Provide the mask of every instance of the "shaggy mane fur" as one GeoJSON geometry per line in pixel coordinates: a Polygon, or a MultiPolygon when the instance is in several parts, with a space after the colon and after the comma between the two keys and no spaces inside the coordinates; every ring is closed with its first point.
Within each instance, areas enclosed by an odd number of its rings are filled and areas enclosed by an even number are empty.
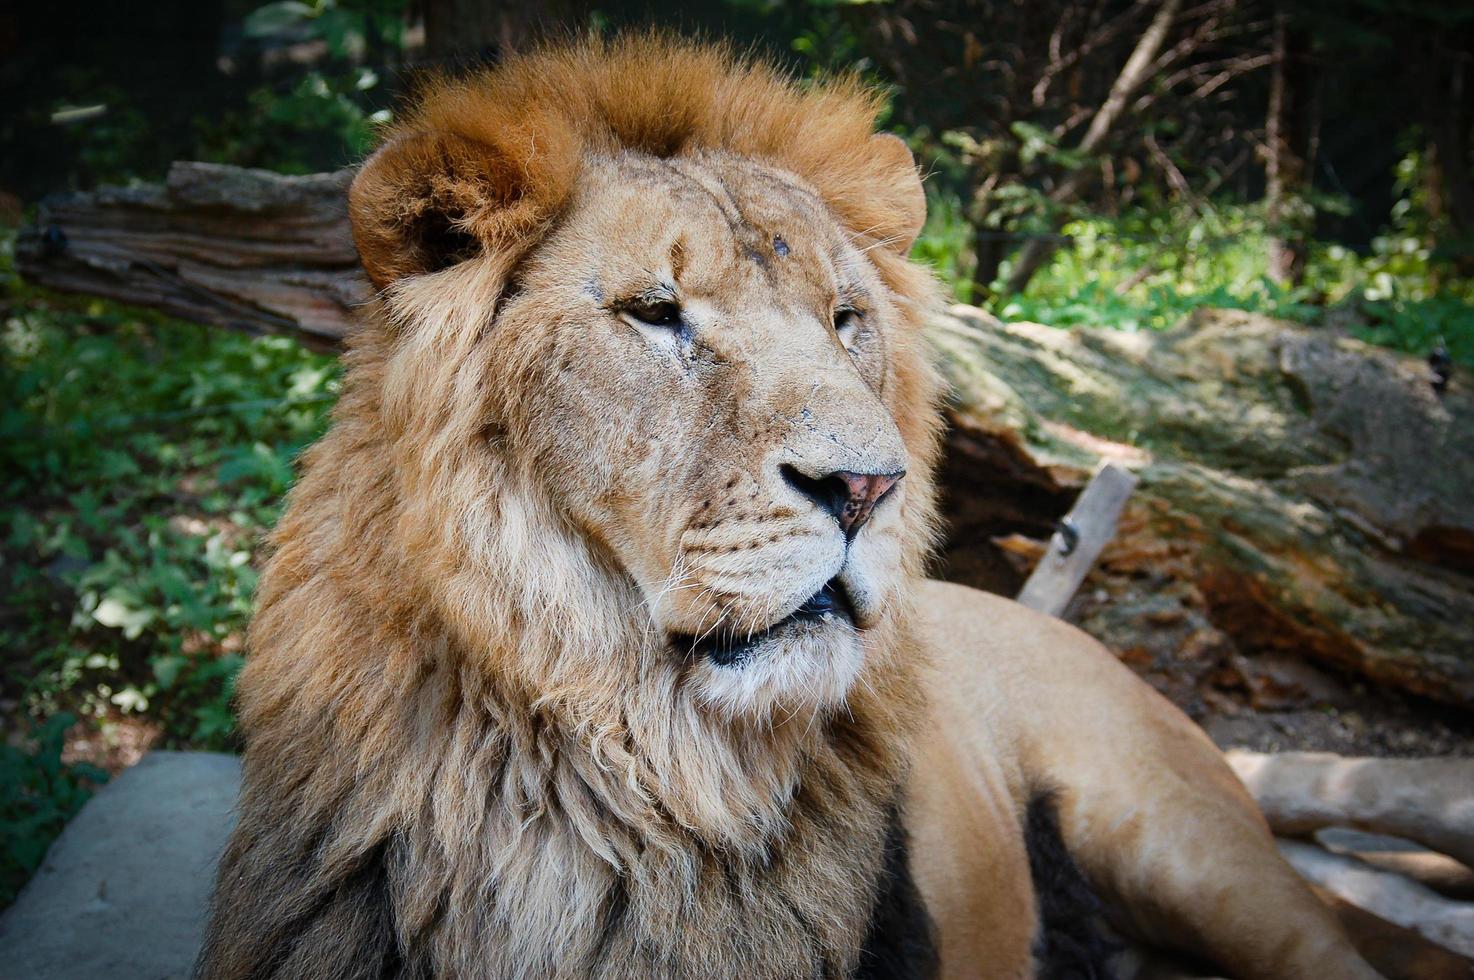
{"type": "Polygon", "coordinates": [[[486,242],[511,244],[525,240],[556,217],[572,189],[581,165],[587,157],[629,151],[663,158],[713,149],[757,159],[812,183],[843,226],[872,243],[904,240],[909,245],[926,213],[915,183],[894,180],[898,156],[909,162],[909,151],[895,138],[875,139],[875,122],[884,98],[852,75],[801,88],[769,64],[735,58],[728,49],[649,33],[547,49],[509,60],[491,71],[463,79],[431,79],[420,89],[418,104],[387,134],[386,149],[406,148],[411,161],[422,153],[454,154],[459,147],[475,147],[473,158],[451,179],[418,195],[377,184],[354,189],[355,234],[371,274],[382,287],[407,269],[385,261],[387,275],[374,273],[406,224],[423,218],[425,208],[446,207],[460,215],[457,228],[486,242]],[[486,196],[479,185],[483,179],[517,188],[515,196],[486,196]],[[428,132],[440,136],[432,150],[415,140],[428,132]]]}
{"type": "MultiPolygon", "coordinates": [[[[240,820],[223,860],[200,972],[207,977],[847,976],[856,966],[883,870],[887,828],[904,772],[906,720],[919,712],[904,598],[872,634],[874,652],[843,710],[759,720],[717,716],[688,696],[627,575],[565,515],[506,435],[525,406],[520,392],[485,383],[498,355],[486,332],[516,256],[556,223],[587,156],[628,151],[668,156],[710,148],[758,158],[808,180],[847,229],[876,246],[915,236],[917,189],[895,178],[898,141],[873,136],[878,97],[850,78],[801,88],[769,68],[708,47],[649,36],[541,50],[465,80],[432,82],[352,190],[354,228],[369,273],[385,291],[350,344],[343,393],[329,434],[307,452],[262,581],[238,698],[246,746],[240,820]],[[451,264],[424,252],[451,233],[474,243],[451,264]]],[[[932,286],[897,250],[877,246],[869,255],[904,312],[893,347],[900,430],[913,460],[905,503],[908,573],[920,573],[933,519],[930,469],[937,450],[936,384],[916,339],[932,286]]]]}

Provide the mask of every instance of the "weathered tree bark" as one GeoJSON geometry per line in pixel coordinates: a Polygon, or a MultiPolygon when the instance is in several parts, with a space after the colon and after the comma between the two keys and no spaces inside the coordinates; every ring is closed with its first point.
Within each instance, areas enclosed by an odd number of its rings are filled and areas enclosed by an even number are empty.
{"type": "MultiPolygon", "coordinates": [[[[1372,867],[1398,874],[1415,881],[1448,898],[1467,902],[1474,901],[1474,869],[1455,859],[1418,843],[1391,835],[1380,835],[1339,825],[1318,829],[1312,835],[1317,844],[1334,853],[1352,857],[1372,867]]],[[[1474,773],[1460,781],[1466,795],[1474,794],[1474,773]]],[[[1315,787],[1306,786],[1308,792],[1315,787]]]]}
{"type": "Polygon", "coordinates": [[[1333,854],[1311,844],[1289,840],[1280,840],[1280,852],[1303,877],[1355,906],[1402,927],[1411,929],[1441,946],[1466,957],[1474,957],[1474,904],[1449,900],[1402,876],[1370,867],[1352,858],[1333,854]]]}
{"type": "Polygon", "coordinates": [[[352,308],[369,297],[347,222],[345,195],[352,171],[297,177],[221,165],[191,162],[174,164],[164,186],[113,188],[49,199],[39,207],[37,226],[19,237],[16,255],[17,268],[31,281],[57,289],[94,294],[163,310],[175,316],[248,331],[297,334],[318,347],[334,347],[352,324],[352,308]]]}
{"type": "Polygon", "coordinates": [[[1397,925],[1354,904],[1312,881],[1312,891],[1333,909],[1360,952],[1384,977],[1408,980],[1469,980],[1470,960],[1426,938],[1419,932],[1397,925]]]}
{"type": "MultiPolygon", "coordinates": [[[[1346,827],[1413,841],[1474,868],[1474,758],[1377,759],[1344,757],[1325,752],[1293,752],[1270,754],[1236,751],[1228,753],[1227,761],[1256,800],[1276,833],[1300,838],[1327,827],[1346,827]]],[[[1469,907],[1470,925],[1474,927],[1474,907],[1469,907]]]]}
{"type": "MultiPolygon", "coordinates": [[[[1239,312],[1202,312],[1170,332],[1131,334],[1000,323],[976,308],[958,307],[935,320],[929,334],[953,387],[949,451],[942,471],[951,531],[942,557],[946,576],[1008,595],[1016,594],[1034,557],[1101,459],[1129,467],[1140,479],[1115,536],[1067,613],[1157,681],[1167,659],[1198,658],[1200,676],[1268,657],[1312,660],[1456,705],[1474,707],[1474,427],[1474,395],[1458,375],[1441,396],[1432,391],[1426,364],[1337,336],[1239,312]]],[[[295,332],[317,345],[335,345],[351,326],[354,306],[370,294],[359,272],[342,205],[348,172],[299,178],[199,164],[178,164],[165,187],[106,190],[49,202],[16,249],[19,271],[37,283],[114,298],[241,330],[295,332]]]]}
{"type": "Polygon", "coordinates": [[[1101,458],[1131,467],[1140,479],[1116,534],[1067,614],[1149,673],[1179,669],[1173,658],[1200,658],[1206,671],[1262,656],[1305,658],[1446,702],[1474,707],[1474,494],[1474,396],[1464,387],[1434,394],[1426,364],[1332,334],[1236,311],[1201,311],[1170,332],[1131,334],[1000,323],[980,311],[961,306],[934,322],[930,335],[954,389],[951,442],[945,481],[952,532],[945,551],[947,576],[1012,594],[1022,575],[1008,557],[1022,550],[1010,533],[1042,540],[1101,458]]]}

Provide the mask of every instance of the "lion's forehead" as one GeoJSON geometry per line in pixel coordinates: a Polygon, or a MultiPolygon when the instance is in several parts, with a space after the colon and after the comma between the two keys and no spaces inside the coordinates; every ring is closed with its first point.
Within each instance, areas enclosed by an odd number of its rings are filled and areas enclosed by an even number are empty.
{"type": "Polygon", "coordinates": [[[845,233],[814,190],[792,175],[749,158],[713,153],[662,159],[634,154],[598,161],[587,169],[571,220],[590,227],[577,237],[590,247],[589,261],[603,266],[602,274],[614,281],[600,284],[601,289],[620,290],[623,278],[636,281],[667,276],[687,295],[726,298],[758,292],[796,308],[818,308],[845,292],[864,291],[874,278],[845,233]]]}

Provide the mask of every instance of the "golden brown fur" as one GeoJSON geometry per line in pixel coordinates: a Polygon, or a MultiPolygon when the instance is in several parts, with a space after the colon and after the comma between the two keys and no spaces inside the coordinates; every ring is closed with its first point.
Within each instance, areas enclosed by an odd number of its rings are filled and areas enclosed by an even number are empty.
{"type": "Polygon", "coordinates": [[[917,625],[937,655],[924,685],[930,701],[926,727],[918,739],[908,794],[916,879],[938,921],[945,978],[1031,976],[1017,913],[1021,855],[1005,846],[984,854],[965,850],[959,843],[980,836],[999,842],[1017,837],[1020,803],[1046,787],[1056,792],[1063,841],[1107,906],[1114,926],[1136,942],[1192,955],[1216,967],[1206,974],[1246,978],[1370,978],[1378,976],[1353,949],[1333,917],[1278,855],[1265,821],[1205,734],[1093,640],[1073,627],[1009,601],[936,581],[921,586],[917,625]],[[999,881],[1015,896],[996,901],[999,881]]]}
{"type": "MultiPolygon", "coordinates": [[[[330,433],[307,453],[261,587],[238,697],[247,750],[239,823],[223,861],[200,973],[209,977],[848,976],[858,969],[882,880],[883,845],[899,806],[916,848],[916,871],[950,975],[1028,976],[1036,915],[1018,821],[1035,789],[1060,791],[1062,836],[1086,869],[1132,906],[1171,863],[1095,826],[1166,771],[1219,778],[1212,750],[1171,748],[1185,723],[1099,666],[1146,763],[1114,783],[1051,754],[1053,722],[931,696],[961,670],[979,699],[1022,690],[1028,679],[990,661],[912,609],[934,522],[932,470],[938,450],[937,386],[919,338],[932,283],[904,258],[925,214],[919,180],[904,144],[873,132],[877,98],[853,80],[804,88],[714,48],[650,36],[548,49],[465,81],[434,84],[358,176],[349,202],[361,256],[380,294],[349,348],[343,394],[330,433]],[[852,540],[801,490],[835,472],[891,474],[906,473],[852,540]],[[844,589],[854,615],[791,618],[820,587],[844,589]],[[741,656],[729,663],[699,652],[711,637],[741,656]],[[649,312],[679,300],[679,330],[649,312]]],[[[1232,840],[1271,878],[1324,952],[1343,941],[1304,905],[1239,795],[1221,788],[1194,802],[1166,793],[1162,810],[1252,830],[1232,840]]],[[[956,621],[1031,633],[1035,621],[1005,605],[979,620],[964,600],[956,621]]],[[[1197,949],[1232,952],[1234,938],[1279,943],[1272,924],[1215,935],[1209,921],[1197,949]]],[[[1083,732],[1080,753],[1109,758],[1102,740],[1083,732]]],[[[1142,913],[1146,933],[1176,913],[1142,913]]]]}
{"type": "Polygon", "coordinates": [[[383,151],[397,157],[394,167],[361,181],[353,196],[355,234],[371,276],[380,287],[413,270],[415,254],[399,255],[403,224],[448,208],[460,211],[464,230],[494,249],[525,247],[565,204],[587,159],[631,150],[665,158],[711,149],[758,159],[814,184],[840,224],[872,242],[914,240],[926,213],[908,151],[897,139],[872,137],[882,97],[855,78],[838,79],[804,91],[764,64],[735,59],[726,49],[648,36],[554,48],[506,63],[493,72],[427,87],[416,111],[394,128],[383,151]],[[425,176],[429,194],[413,193],[402,179],[405,170],[425,176]],[[485,193],[487,187],[516,188],[507,195],[485,193]]]}
{"type": "MultiPolygon", "coordinates": [[[[913,330],[926,284],[884,240],[916,229],[893,224],[909,202],[886,198],[896,144],[872,138],[873,97],[850,82],[801,94],[763,69],[736,66],[715,50],[636,41],[528,57],[475,81],[435,89],[353,188],[354,223],[369,272],[388,292],[351,344],[344,391],[330,434],[308,452],[261,587],[239,702],[248,749],[240,825],[225,858],[203,973],[214,976],[375,974],[383,957],[446,976],[651,975],[695,971],[727,976],[845,975],[856,962],[903,761],[896,735],[914,704],[913,682],[897,664],[909,651],[892,610],[872,624],[876,653],[843,705],[777,696],[769,711],[723,710],[690,683],[690,669],[658,633],[604,531],[549,492],[549,482],[588,480],[591,501],[620,479],[590,472],[625,434],[601,402],[585,427],[558,424],[570,409],[538,401],[573,374],[588,393],[605,357],[517,326],[559,317],[560,259],[522,267],[520,298],[503,296],[509,271],[573,196],[616,177],[637,178],[645,162],[608,156],[621,149],[698,159],[733,182],[757,178],[732,150],[763,155],[822,182],[789,190],[800,207],[850,209],[858,244],[901,293],[876,299],[913,330]],[[480,244],[467,262],[423,264],[424,216],[448,211],[480,244]],[[479,203],[506,185],[517,203],[483,214],[479,203]],[[475,168],[502,153],[515,174],[475,168]]],[[[932,375],[919,356],[874,363],[918,470],[936,454],[932,375]]],[[[930,490],[923,470],[908,478],[904,564],[918,572],[931,517],[930,490]]],[[[712,501],[734,481],[716,446],[701,460],[712,501]]],[[[692,239],[685,262],[694,268],[706,243],[692,239]]],[[[718,280],[726,258],[707,256],[718,280]]]]}

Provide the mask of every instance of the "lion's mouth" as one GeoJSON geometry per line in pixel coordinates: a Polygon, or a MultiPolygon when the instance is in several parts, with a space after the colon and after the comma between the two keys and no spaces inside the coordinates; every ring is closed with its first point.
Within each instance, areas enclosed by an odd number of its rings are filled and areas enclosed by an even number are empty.
{"type": "Polygon", "coordinates": [[[741,664],[755,648],[777,633],[795,625],[830,620],[853,625],[855,620],[854,609],[843,584],[838,577],[832,579],[791,613],[762,630],[749,633],[732,633],[718,630],[705,637],[677,636],[672,641],[678,649],[688,652],[690,656],[706,658],[718,666],[736,666],[741,664]]]}

